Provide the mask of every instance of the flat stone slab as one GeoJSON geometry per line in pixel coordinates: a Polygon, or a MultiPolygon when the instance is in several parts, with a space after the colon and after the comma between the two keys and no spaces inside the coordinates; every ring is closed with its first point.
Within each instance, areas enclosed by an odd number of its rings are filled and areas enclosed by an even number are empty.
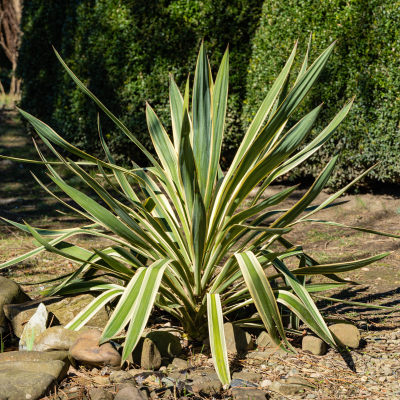
{"type": "Polygon", "coordinates": [[[59,360],[53,360],[51,361],[14,361],[4,362],[0,364],[0,370],[11,371],[19,371],[43,373],[50,374],[60,383],[67,375],[69,367],[69,363],[65,363],[59,360]]]}
{"type": "Polygon", "coordinates": [[[76,366],[75,360],[70,356],[69,352],[65,351],[42,352],[40,351],[15,351],[11,352],[0,353],[0,369],[1,367],[1,363],[13,361],[11,362],[22,361],[20,362],[38,361],[49,361],[58,360],[62,361],[69,366],[69,365],[76,366]]]}
{"type": "Polygon", "coordinates": [[[0,399],[5,400],[38,400],[48,395],[54,394],[57,386],[57,383],[53,375],[44,373],[20,371],[15,370],[9,371],[0,369],[0,399]]]}

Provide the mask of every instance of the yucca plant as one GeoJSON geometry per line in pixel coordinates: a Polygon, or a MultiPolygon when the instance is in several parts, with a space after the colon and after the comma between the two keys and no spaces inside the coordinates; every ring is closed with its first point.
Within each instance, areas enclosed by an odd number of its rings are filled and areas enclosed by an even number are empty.
{"type": "MultiPolygon", "coordinates": [[[[3,264],[3,268],[19,262],[46,250],[81,264],[74,273],[58,278],[61,282],[52,287],[46,294],[70,294],[92,291],[103,292],[68,325],[69,329],[79,329],[106,303],[114,300],[116,307],[102,335],[101,344],[115,337],[127,327],[122,359],[126,360],[139,341],[153,307],[159,307],[179,320],[185,333],[191,338],[202,339],[208,335],[217,372],[223,384],[231,382],[223,329],[224,317],[251,303],[258,309],[258,316],[233,322],[241,326],[265,328],[277,346],[287,351],[296,352],[286,337],[286,331],[297,332],[300,320],[332,347],[340,348],[341,344],[333,337],[310,294],[350,283],[335,275],[365,266],[385,257],[387,253],[361,260],[322,265],[305,253],[300,246],[294,246],[285,236],[296,224],[312,222],[345,227],[341,224],[311,219],[313,214],[330,206],[350,185],[332,195],[319,206],[310,206],[324,187],[332,173],[338,158],[336,153],[307,192],[291,209],[275,208],[296,190],[295,185],[269,197],[262,197],[263,192],[277,178],[290,171],[317,151],[331,137],[352,106],[353,100],[349,101],[326,128],[299,151],[322,107],[318,106],[289,129],[285,129],[288,120],[317,80],[334,49],[335,43],[330,46],[308,67],[310,43],[294,86],[289,90],[289,76],[297,49],[296,43],[287,63],[266,96],[247,131],[228,171],[224,174],[219,165],[227,104],[229,59],[227,49],[214,82],[204,46],[200,48],[194,79],[191,105],[189,101],[189,78],[183,96],[170,76],[170,100],[172,135],[168,135],[150,105],[146,106],[147,123],[158,161],[131,133],[83,84],[56,53],[61,63],[74,81],[131,140],[147,157],[151,166],[143,169],[133,162],[133,169],[117,166],[105,142],[99,121],[98,128],[107,161],[103,161],[80,150],[64,140],[48,126],[23,110],[18,110],[33,126],[39,136],[58,158],[58,162],[48,162],[38,149],[42,161],[17,160],[45,164],[53,182],[82,208],[77,209],[59,199],[63,204],[90,221],[89,225],[72,229],[56,230],[41,229],[9,221],[13,225],[33,235],[40,247],[3,264]],[[90,197],[68,185],[56,171],[53,165],[63,165],[89,186],[106,205],[100,205],[90,197]],[[109,247],[90,251],[67,242],[68,237],[85,234],[106,238],[116,243],[109,247]],[[280,312],[282,305],[292,313],[292,329],[284,328],[280,312]],[[325,275],[332,283],[306,284],[305,276],[325,275]],[[53,144],[83,161],[75,162],[60,155],[53,144]],[[289,256],[298,260],[298,268],[290,270],[285,261],[289,256]],[[284,284],[273,288],[269,282],[282,276],[284,284]],[[267,277],[265,270],[272,265],[277,274],[267,277]],[[272,251],[271,246],[279,243],[281,251],[272,251]],[[92,173],[94,166],[99,170],[97,176],[92,173]]],[[[360,228],[352,228],[366,232],[395,236],[360,228]]],[[[359,181],[370,169],[352,183],[359,181]]],[[[52,195],[45,185],[35,179],[52,195]]]]}

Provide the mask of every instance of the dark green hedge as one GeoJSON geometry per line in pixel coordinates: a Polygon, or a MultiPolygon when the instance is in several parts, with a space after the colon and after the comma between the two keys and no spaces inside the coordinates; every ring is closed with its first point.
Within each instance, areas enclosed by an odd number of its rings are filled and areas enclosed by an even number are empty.
{"type": "Polygon", "coordinates": [[[400,3],[387,0],[267,0],[264,5],[260,26],[255,36],[247,81],[247,98],[243,116],[244,129],[271,84],[283,66],[296,39],[300,38],[300,54],[298,67],[306,48],[309,35],[313,32],[312,62],[324,48],[337,39],[338,45],[320,81],[310,94],[307,101],[299,111],[297,117],[324,101],[324,110],[313,133],[319,132],[351,97],[356,96],[355,104],[349,115],[335,135],[297,174],[315,176],[337,149],[342,149],[342,158],[330,185],[342,185],[377,162],[382,162],[368,178],[386,182],[399,182],[400,163],[399,134],[400,104],[400,3]]]}
{"type": "MultiPolygon", "coordinates": [[[[263,0],[205,0],[201,1],[187,0],[174,1],[160,0],[62,0],[26,0],[24,4],[22,25],[24,33],[20,54],[18,72],[23,79],[23,95],[21,107],[46,122],[65,138],[92,153],[102,154],[99,144],[96,123],[97,109],[90,100],[81,93],[62,69],[52,50],[51,45],[55,46],[70,67],[104,103],[148,148],[152,148],[147,130],[144,111],[146,101],[150,102],[166,126],[170,125],[168,114],[168,73],[172,73],[181,88],[189,72],[193,72],[200,42],[205,39],[214,73],[229,42],[231,59],[230,93],[226,138],[224,144],[224,156],[229,159],[240,138],[240,117],[246,92],[245,81],[251,49],[250,42],[259,23],[263,0]]],[[[130,141],[103,116],[103,127],[112,151],[120,160],[128,157],[138,162],[143,161],[140,153],[130,141]]]]}

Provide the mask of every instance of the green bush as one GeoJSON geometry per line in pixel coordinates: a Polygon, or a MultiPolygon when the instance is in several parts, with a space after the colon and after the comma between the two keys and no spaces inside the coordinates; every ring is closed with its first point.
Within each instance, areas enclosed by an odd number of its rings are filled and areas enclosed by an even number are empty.
{"type": "MultiPolygon", "coordinates": [[[[50,45],[55,47],[73,70],[83,81],[123,122],[147,148],[152,148],[145,117],[145,102],[149,101],[159,111],[159,115],[166,127],[170,129],[168,98],[168,73],[172,73],[181,89],[189,72],[194,73],[196,57],[192,49],[197,47],[203,38],[207,41],[213,69],[220,63],[224,51],[229,43],[231,58],[230,95],[223,153],[226,161],[237,147],[240,140],[240,117],[245,96],[245,79],[251,48],[249,44],[256,29],[261,14],[262,0],[186,1],[144,0],[93,0],[57,1],[31,0],[24,3],[23,19],[22,23],[24,34],[20,54],[19,73],[24,82],[21,107],[46,122],[66,139],[93,154],[101,154],[96,127],[97,108],[73,84],[59,65],[50,45]]],[[[137,162],[144,161],[141,154],[118,129],[103,118],[105,132],[112,152],[125,159],[129,158],[137,162]]]]}
{"type": "MultiPolygon", "coordinates": [[[[400,78],[399,60],[400,52],[400,3],[386,0],[289,0],[285,1],[267,0],[264,5],[260,25],[253,41],[252,55],[247,80],[247,97],[242,122],[246,127],[287,58],[288,51],[297,38],[302,54],[306,49],[309,35],[312,31],[313,43],[311,62],[333,40],[338,39],[338,45],[319,82],[293,120],[325,101],[321,115],[314,130],[314,137],[328,123],[349,98],[356,95],[355,105],[332,139],[301,168],[297,170],[297,175],[317,175],[336,149],[342,149],[341,161],[329,184],[340,187],[377,162],[382,162],[367,179],[398,183],[400,167],[399,130],[400,100],[399,92],[400,78]],[[255,87],[263,87],[263,91],[254,90],[255,87]]],[[[301,60],[298,56],[298,68],[301,60]]]]}

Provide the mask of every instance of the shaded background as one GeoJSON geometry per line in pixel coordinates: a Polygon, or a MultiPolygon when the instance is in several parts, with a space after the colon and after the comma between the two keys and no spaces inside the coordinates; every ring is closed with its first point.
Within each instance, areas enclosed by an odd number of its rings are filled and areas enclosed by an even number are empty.
{"type": "MultiPolygon", "coordinates": [[[[61,136],[89,152],[102,156],[96,126],[97,107],[83,95],[63,70],[52,50],[52,44],[71,68],[89,88],[148,148],[152,148],[145,121],[145,102],[149,100],[168,130],[170,126],[168,103],[168,73],[172,74],[181,88],[189,72],[194,71],[197,52],[202,39],[206,42],[214,76],[227,45],[230,49],[230,93],[222,158],[225,169],[233,156],[251,119],[285,62],[296,39],[301,40],[295,72],[299,68],[311,31],[313,39],[311,61],[335,39],[339,43],[322,77],[288,126],[323,101],[325,106],[309,139],[320,132],[351,97],[356,96],[355,104],[349,115],[331,140],[305,164],[292,173],[289,179],[316,176],[337,149],[342,149],[341,161],[329,185],[340,187],[377,162],[381,162],[364,184],[399,183],[400,162],[399,145],[400,65],[399,2],[368,0],[345,1],[333,0],[289,0],[285,1],[237,0],[210,1],[173,0],[64,0],[25,0],[21,25],[23,33],[19,54],[17,74],[22,80],[22,108],[52,126],[61,136]]],[[[143,166],[146,162],[138,149],[103,114],[102,123],[110,148],[120,163],[128,163],[131,158],[143,166]]]]}

